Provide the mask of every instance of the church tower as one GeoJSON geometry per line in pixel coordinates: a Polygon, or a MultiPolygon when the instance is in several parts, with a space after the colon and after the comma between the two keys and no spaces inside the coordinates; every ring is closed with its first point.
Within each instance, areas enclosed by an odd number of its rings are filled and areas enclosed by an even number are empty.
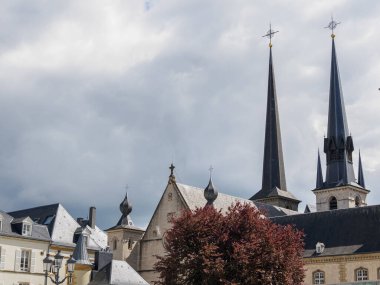
{"type": "Polygon", "coordinates": [[[127,261],[136,271],[138,268],[138,262],[140,258],[140,241],[144,233],[144,230],[134,225],[130,215],[132,211],[132,205],[128,198],[128,193],[126,193],[125,197],[119,206],[120,211],[122,215],[116,225],[106,230],[108,237],[109,247],[113,254],[113,259],[127,261]]]}
{"type": "Polygon", "coordinates": [[[294,195],[287,191],[284,163],[283,157],[281,136],[279,115],[275,81],[272,58],[272,46],[271,39],[277,31],[273,31],[271,28],[265,36],[270,38],[270,42],[268,85],[266,121],[265,132],[264,155],[263,163],[262,186],[261,190],[249,199],[251,200],[269,204],[297,211],[300,201],[294,195]]]}
{"type": "Polygon", "coordinates": [[[332,39],[332,49],[330,79],[329,102],[327,136],[324,140],[324,152],[326,155],[326,180],[323,182],[319,153],[318,154],[317,177],[316,187],[313,191],[316,196],[317,204],[317,211],[321,211],[348,208],[362,206],[366,205],[366,197],[369,192],[364,185],[364,178],[362,168],[361,157],[359,163],[359,183],[356,182],[353,165],[352,156],[354,149],[353,139],[349,132],[338,66],[335,47],[335,36],[333,32],[338,23],[332,20],[328,26],[332,31],[331,37],[332,39]]]}

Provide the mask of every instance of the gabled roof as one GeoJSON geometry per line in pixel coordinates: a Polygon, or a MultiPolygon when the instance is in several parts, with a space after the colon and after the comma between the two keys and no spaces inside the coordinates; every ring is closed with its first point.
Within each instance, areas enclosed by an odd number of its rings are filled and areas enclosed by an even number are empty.
{"type": "Polygon", "coordinates": [[[127,262],[123,261],[115,260],[111,260],[113,261],[98,271],[95,275],[93,279],[89,284],[92,285],[104,285],[108,284],[117,285],[149,285],[127,262]]]}
{"type": "Polygon", "coordinates": [[[290,216],[276,217],[272,218],[273,222],[284,225],[293,224],[297,229],[305,231],[305,250],[304,257],[329,256],[333,255],[380,252],[380,229],[379,225],[380,211],[380,204],[374,206],[370,206],[311,213],[294,215],[290,216]],[[325,249],[322,254],[317,255],[315,251],[315,247],[318,242],[325,243],[325,249]]]}
{"type": "MultiPolygon", "coordinates": [[[[217,199],[213,203],[214,207],[219,210],[227,211],[229,207],[233,204],[238,202],[243,203],[248,203],[253,205],[259,209],[265,212],[267,216],[273,217],[274,216],[293,215],[299,213],[294,211],[279,207],[253,201],[225,194],[219,192],[217,199]]],[[[185,202],[191,211],[205,206],[207,202],[204,196],[203,189],[183,184],[176,183],[177,188],[185,202]]]]}

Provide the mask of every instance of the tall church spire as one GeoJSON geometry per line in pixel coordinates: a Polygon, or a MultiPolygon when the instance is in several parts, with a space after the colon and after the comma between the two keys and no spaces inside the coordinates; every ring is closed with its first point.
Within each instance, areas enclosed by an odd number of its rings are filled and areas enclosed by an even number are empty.
{"type": "MultiPolygon", "coordinates": [[[[327,136],[324,141],[324,151],[326,154],[326,177],[325,188],[330,188],[338,186],[345,185],[355,182],[355,178],[352,161],[352,153],[354,149],[352,137],[349,134],[347,121],[344,102],[340,79],[339,70],[336,56],[334,36],[332,32],[332,48],[331,67],[330,80],[329,103],[328,121],[327,136]]],[[[332,21],[329,26],[332,30],[336,27],[337,23],[332,21]]]]}
{"type": "Polygon", "coordinates": [[[344,209],[366,205],[366,196],[371,191],[356,183],[353,166],[352,153],[354,150],[353,140],[350,134],[347,121],[344,102],[335,47],[335,39],[334,30],[338,24],[332,19],[327,28],[332,30],[331,36],[332,40],[331,68],[330,75],[329,105],[328,116],[327,137],[324,138],[324,152],[326,155],[326,171],[325,182],[321,182],[322,178],[320,164],[318,160],[317,179],[316,187],[313,191],[316,196],[316,201],[317,211],[322,211],[338,209],[344,209]]]}
{"type": "Polygon", "coordinates": [[[266,121],[265,131],[264,154],[263,164],[262,185],[261,190],[254,195],[250,200],[260,200],[270,198],[271,200],[276,199],[285,199],[287,203],[275,203],[276,205],[294,209],[298,207],[298,201],[291,193],[287,192],[282,146],[281,136],[279,115],[274,72],[272,54],[272,44],[271,39],[277,31],[273,31],[271,28],[265,36],[270,38],[268,86],[267,98],[266,121]],[[289,206],[297,201],[295,206],[289,206]]]}

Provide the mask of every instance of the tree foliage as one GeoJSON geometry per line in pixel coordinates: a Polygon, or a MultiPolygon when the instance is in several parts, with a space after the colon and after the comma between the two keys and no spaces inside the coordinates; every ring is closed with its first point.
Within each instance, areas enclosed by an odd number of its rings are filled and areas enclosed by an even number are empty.
{"type": "Polygon", "coordinates": [[[211,205],[193,211],[185,211],[178,217],[172,219],[173,227],[165,233],[165,247],[167,251],[165,256],[157,256],[158,260],[154,267],[160,274],[160,281],[155,284],[176,285],[191,285],[195,284],[206,285],[230,284],[291,285],[302,284],[304,273],[302,260],[303,246],[303,233],[289,225],[285,226],[278,225],[273,223],[250,205],[237,203],[229,208],[226,214],[216,210],[211,205]]]}

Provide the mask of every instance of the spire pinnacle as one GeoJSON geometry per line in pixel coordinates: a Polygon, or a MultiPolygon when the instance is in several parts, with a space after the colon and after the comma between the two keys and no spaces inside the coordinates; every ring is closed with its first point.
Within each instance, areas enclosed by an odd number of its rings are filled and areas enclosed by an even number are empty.
{"type": "Polygon", "coordinates": [[[261,37],[265,37],[269,38],[269,46],[271,49],[272,45],[272,39],[274,36],[274,34],[279,32],[280,31],[276,31],[272,30],[271,26],[271,22],[270,24],[270,29],[268,30],[266,35],[265,35],[261,37]]]}
{"type": "Polygon", "coordinates": [[[316,187],[316,189],[320,189],[323,188],[323,177],[321,164],[320,155],[319,149],[318,148],[318,153],[317,170],[316,187]]]}
{"type": "Polygon", "coordinates": [[[359,158],[358,175],[358,183],[361,187],[365,188],[364,174],[363,173],[362,163],[360,149],[359,151],[359,158]]]}

